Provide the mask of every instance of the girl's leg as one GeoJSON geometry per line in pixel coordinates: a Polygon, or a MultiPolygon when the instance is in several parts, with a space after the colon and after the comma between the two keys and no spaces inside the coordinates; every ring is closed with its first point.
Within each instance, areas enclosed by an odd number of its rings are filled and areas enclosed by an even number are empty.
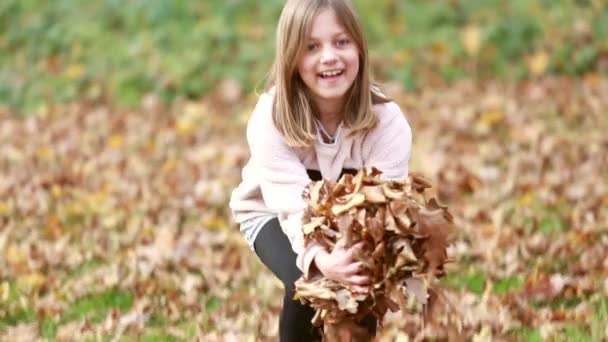
{"type": "Polygon", "coordinates": [[[279,328],[280,342],[311,341],[320,340],[320,336],[312,325],[311,321],[314,315],[314,310],[308,306],[302,304],[297,300],[293,299],[295,293],[294,282],[300,277],[302,273],[296,266],[296,255],[293,251],[290,243],[288,239],[281,229],[278,219],[275,218],[268,222],[261,230],[258,234],[254,243],[256,253],[263,263],[282,281],[285,291],[283,302],[283,307],[280,315],[279,328]]]}
{"type": "MultiPolygon", "coordinates": [[[[312,326],[311,321],[314,315],[314,310],[308,306],[302,304],[297,300],[293,299],[295,292],[294,283],[302,274],[295,264],[296,256],[288,239],[281,229],[278,219],[274,218],[267,223],[258,234],[254,243],[255,252],[261,260],[283,283],[285,291],[279,325],[280,342],[321,340],[321,338],[316,329],[312,326]]],[[[373,336],[376,332],[376,321],[373,315],[368,315],[360,324],[366,327],[373,336]]]]}

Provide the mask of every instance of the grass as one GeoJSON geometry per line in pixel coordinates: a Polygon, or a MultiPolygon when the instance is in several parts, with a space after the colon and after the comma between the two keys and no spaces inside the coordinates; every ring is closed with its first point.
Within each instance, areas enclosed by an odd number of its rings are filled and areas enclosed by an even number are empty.
{"type": "Polygon", "coordinates": [[[529,342],[542,342],[543,340],[542,336],[539,330],[537,329],[526,328],[522,328],[522,329],[516,331],[515,334],[518,340],[529,342]]]}
{"type": "Polygon", "coordinates": [[[113,288],[100,293],[93,294],[77,300],[69,306],[68,310],[64,313],[63,318],[66,321],[86,318],[94,322],[100,322],[111,309],[117,309],[123,311],[128,309],[131,307],[133,300],[133,295],[129,292],[117,288],[113,288]]]}
{"type": "Polygon", "coordinates": [[[457,289],[463,288],[474,293],[478,295],[482,294],[485,288],[486,276],[482,273],[476,270],[472,269],[467,270],[462,272],[453,272],[448,274],[445,278],[441,280],[442,285],[452,288],[457,289]]]}
{"type": "MultiPolygon", "coordinates": [[[[120,2],[115,0],[88,2],[69,0],[43,2],[36,0],[6,0],[0,6],[0,49],[8,52],[0,56],[0,104],[24,113],[31,113],[52,102],[85,101],[110,101],[119,106],[132,107],[138,105],[144,94],[153,93],[169,102],[179,97],[199,97],[212,91],[219,80],[230,78],[240,81],[248,92],[262,83],[273,57],[275,25],[283,2],[278,0],[260,2],[211,0],[190,2],[161,0],[120,2]]],[[[357,0],[357,5],[369,40],[376,73],[383,80],[395,79],[410,88],[425,86],[436,75],[448,82],[469,76],[512,78],[528,77],[526,60],[530,54],[542,50],[549,54],[549,71],[577,75],[594,71],[600,56],[608,51],[608,44],[603,39],[608,31],[608,7],[599,2],[528,0],[500,1],[465,0],[452,2],[436,1],[357,0]],[[480,31],[480,48],[476,56],[469,56],[461,44],[461,31],[468,25],[476,25],[480,31]],[[573,32],[575,23],[584,28],[573,32]]]]}
{"type": "Polygon", "coordinates": [[[141,341],[148,342],[166,342],[164,341],[170,342],[177,341],[176,337],[160,332],[156,332],[158,333],[149,333],[145,335],[141,338],[141,341]]]}
{"type": "Polygon", "coordinates": [[[497,294],[502,294],[507,293],[511,291],[520,289],[524,285],[524,280],[520,277],[505,277],[507,278],[497,280],[493,286],[493,292],[497,294]]]}
{"type": "MultiPolygon", "coordinates": [[[[102,292],[89,295],[68,304],[66,311],[62,314],[60,319],[44,318],[40,321],[40,332],[42,337],[51,339],[55,337],[57,331],[60,326],[71,321],[80,320],[88,320],[93,323],[99,323],[104,319],[110,310],[116,309],[122,311],[128,310],[131,306],[133,302],[133,295],[129,292],[117,288],[113,288],[102,292]]],[[[38,319],[32,307],[24,309],[20,309],[0,319],[0,329],[6,328],[12,326],[22,323],[33,322],[38,319]]]]}
{"type": "MultiPolygon", "coordinates": [[[[480,296],[485,291],[487,279],[486,275],[480,271],[472,268],[470,268],[460,272],[450,272],[445,278],[441,280],[442,285],[455,289],[464,289],[480,296]]],[[[520,277],[514,276],[500,279],[493,281],[492,290],[493,293],[498,295],[521,289],[524,284],[524,280],[520,277]]]]}

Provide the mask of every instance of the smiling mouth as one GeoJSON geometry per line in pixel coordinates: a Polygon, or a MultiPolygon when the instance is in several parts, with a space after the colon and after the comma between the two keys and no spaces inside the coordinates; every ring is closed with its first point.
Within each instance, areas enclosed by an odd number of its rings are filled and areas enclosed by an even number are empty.
{"type": "Polygon", "coordinates": [[[336,70],[332,71],[328,71],[324,72],[318,74],[318,76],[324,79],[329,79],[337,77],[342,75],[343,73],[344,75],[344,70],[336,70]]]}

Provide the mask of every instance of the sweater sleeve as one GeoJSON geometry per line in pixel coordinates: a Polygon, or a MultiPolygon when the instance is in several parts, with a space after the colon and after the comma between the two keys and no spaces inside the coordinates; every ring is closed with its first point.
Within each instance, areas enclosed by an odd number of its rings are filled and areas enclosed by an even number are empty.
{"type": "Polygon", "coordinates": [[[364,164],[368,168],[375,167],[383,172],[383,178],[389,180],[403,180],[408,174],[408,164],[411,156],[412,140],[412,134],[411,129],[404,115],[397,104],[392,102],[378,106],[377,113],[380,118],[378,126],[366,137],[368,147],[366,153],[367,157],[364,164]]]}
{"type": "Polygon", "coordinates": [[[306,204],[302,196],[303,190],[311,181],[302,162],[294,149],[288,146],[274,124],[272,118],[272,96],[264,93],[260,98],[249,121],[247,129],[247,138],[251,154],[251,159],[254,163],[265,205],[271,210],[277,214],[281,227],[291,243],[292,248],[297,255],[296,264],[307,278],[310,266],[316,255],[323,247],[319,245],[314,245],[304,248],[302,225],[302,219],[306,204]]]}

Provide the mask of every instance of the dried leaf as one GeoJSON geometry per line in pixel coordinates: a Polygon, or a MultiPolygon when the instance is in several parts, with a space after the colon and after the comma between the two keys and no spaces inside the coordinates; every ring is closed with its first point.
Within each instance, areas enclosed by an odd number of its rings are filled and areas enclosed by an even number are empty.
{"type": "MultiPolygon", "coordinates": [[[[403,182],[381,180],[378,169],[372,169],[369,173],[364,169],[355,176],[345,176],[336,184],[321,182],[313,185],[313,193],[317,192],[320,183],[330,187],[324,192],[333,194],[333,198],[314,196],[319,201],[328,200],[322,204],[309,202],[304,230],[306,234],[306,241],[315,241],[325,246],[349,247],[363,240],[363,249],[353,258],[362,263],[372,278],[373,285],[371,294],[354,294],[346,284],[339,284],[320,277],[309,279],[300,278],[296,283],[297,297],[317,310],[313,320],[315,325],[324,324],[326,333],[336,333],[327,325],[337,325],[356,321],[371,312],[381,320],[389,308],[394,311],[399,305],[384,293],[395,293],[395,284],[404,283],[409,297],[414,298],[423,305],[427,304],[428,287],[422,276],[431,279],[436,275],[442,274],[446,256],[448,226],[452,220],[450,213],[434,199],[426,199],[424,191],[431,184],[420,176],[411,176],[403,182]],[[360,192],[349,192],[352,185],[360,192]],[[411,277],[414,271],[419,273],[418,277],[411,277]],[[328,227],[317,228],[326,222],[328,227]],[[372,303],[368,298],[376,298],[372,303]]],[[[406,307],[405,298],[396,297],[403,309],[406,307]]],[[[328,339],[336,337],[324,336],[328,339]]]]}
{"type": "Polygon", "coordinates": [[[338,215],[347,211],[357,206],[362,205],[365,201],[365,196],[360,193],[356,193],[351,196],[348,196],[346,203],[339,205],[334,205],[332,208],[332,213],[337,216],[338,215]]]}
{"type": "Polygon", "coordinates": [[[381,185],[378,185],[374,186],[363,186],[362,191],[365,196],[365,201],[369,202],[370,203],[384,203],[386,202],[386,198],[385,196],[381,185]]]}
{"type": "Polygon", "coordinates": [[[311,233],[316,229],[320,227],[324,222],[325,224],[326,218],[324,217],[314,217],[307,223],[303,225],[303,231],[306,235],[311,233]]]}
{"type": "Polygon", "coordinates": [[[405,279],[406,290],[409,296],[416,298],[417,302],[422,304],[426,304],[428,299],[428,292],[427,287],[423,279],[413,277],[409,277],[405,279]]]}

